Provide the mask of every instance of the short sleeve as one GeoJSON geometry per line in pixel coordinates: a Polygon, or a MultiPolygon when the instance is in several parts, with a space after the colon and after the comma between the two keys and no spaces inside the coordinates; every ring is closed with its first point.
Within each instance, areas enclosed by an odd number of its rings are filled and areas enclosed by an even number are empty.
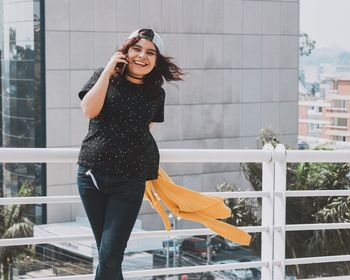
{"type": "Polygon", "coordinates": [[[96,70],[90,78],[85,84],[79,92],[78,95],[81,100],[83,99],[83,98],[86,94],[95,84],[99,78],[102,73],[104,69],[105,68],[101,67],[96,70]]]}
{"type": "Polygon", "coordinates": [[[157,106],[157,109],[152,120],[152,122],[164,122],[164,114],[165,96],[165,92],[163,88],[161,88],[161,96],[157,106]]]}

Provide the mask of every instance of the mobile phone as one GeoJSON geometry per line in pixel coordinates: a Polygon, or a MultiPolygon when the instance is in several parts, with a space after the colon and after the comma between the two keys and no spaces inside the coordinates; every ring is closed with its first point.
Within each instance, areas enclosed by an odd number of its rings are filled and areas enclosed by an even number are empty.
{"type": "MultiPolygon", "coordinates": [[[[126,68],[127,64],[122,62],[118,63],[117,63],[115,68],[119,70],[118,76],[119,74],[120,76],[123,75],[124,72],[126,68]]],[[[129,56],[126,54],[126,58],[125,59],[129,56]]]]}

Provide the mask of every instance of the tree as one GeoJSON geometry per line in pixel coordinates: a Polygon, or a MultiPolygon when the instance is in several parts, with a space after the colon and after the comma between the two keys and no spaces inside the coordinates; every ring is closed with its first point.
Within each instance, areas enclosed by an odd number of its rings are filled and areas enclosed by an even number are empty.
{"type": "Polygon", "coordinates": [[[308,56],[310,55],[312,51],[315,47],[316,42],[313,40],[309,39],[309,36],[305,33],[303,33],[299,35],[299,55],[302,56],[308,56]]]}
{"type": "MultiPolygon", "coordinates": [[[[287,166],[287,188],[290,190],[325,190],[350,189],[350,163],[289,163],[287,166]]],[[[330,223],[334,222],[341,223],[350,223],[350,197],[331,197],[299,198],[287,198],[286,221],[287,224],[297,224],[330,223]]],[[[350,247],[350,230],[317,230],[313,231],[286,232],[286,258],[291,258],[347,254],[350,247]]],[[[322,276],[329,276],[333,274],[348,275],[350,272],[350,263],[331,263],[304,265],[292,267],[287,266],[287,272],[295,274],[302,278],[322,276]]],[[[250,208],[251,202],[239,201],[232,201],[228,204],[233,213],[231,218],[227,221],[237,223],[240,225],[260,225],[261,220],[258,212],[253,212],[250,208]]],[[[241,168],[247,179],[256,191],[261,191],[262,187],[262,165],[259,163],[242,163],[241,168]]],[[[263,129],[258,139],[258,148],[262,148],[267,142],[275,146],[280,142],[275,133],[268,129],[263,129]]],[[[328,148],[324,146],[318,146],[314,150],[327,150],[328,148]]],[[[257,200],[257,204],[261,205],[261,200],[257,200]]],[[[287,144],[285,149],[291,149],[287,144]]],[[[260,246],[255,246],[255,249],[260,249],[260,246]]]]}
{"type": "MultiPolygon", "coordinates": [[[[23,215],[28,205],[12,205],[9,207],[0,206],[0,237],[3,239],[8,238],[33,237],[33,225],[31,221],[23,215]]],[[[3,277],[2,279],[6,280],[10,279],[11,275],[11,271],[13,264],[16,260],[18,256],[22,253],[27,246],[17,246],[15,247],[0,247],[0,260],[2,268],[3,277]]],[[[27,181],[23,183],[18,192],[18,197],[22,197],[31,196],[34,194],[34,188],[32,184],[27,181]]]]}
{"type": "MultiPolygon", "coordinates": [[[[261,207],[261,202],[259,203],[257,199],[232,198],[228,199],[225,199],[225,204],[232,210],[232,214],[229,218],[225,219],[225,222],[236,226],[259,226],[261,223],[261,217],[259,211],[259,204],[261,207]]],[[[216,187],[217,191],[228,192],[240,191],[236,185],[224,182],[216,187]]],[[[252,247],[255,251],[260,252],[261,246],[261,238],[260,234],[252,233],[252,247]]]]}

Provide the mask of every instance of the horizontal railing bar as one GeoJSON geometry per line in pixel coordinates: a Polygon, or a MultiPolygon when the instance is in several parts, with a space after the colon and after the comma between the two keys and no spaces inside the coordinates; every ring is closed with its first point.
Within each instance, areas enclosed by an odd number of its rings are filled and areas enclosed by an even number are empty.
{"type": "MultiPolygon", "coordinates": [[[[136,232],[132,233],[132,237],[130,238],[139,239],[157,237],[177,237],[182,236],[203,235],[211,235],[216,234],[216,233],[206,228],[203,228],[199,229],[193,229],[173,230],[168,232],[166,231],[156,231],[140,232],[136,232]]],[[[237,227],[243,230],[251,233],[254,232],[266,232],[268,231],[268,227],[264,226],[248,226],[244,227],[237,227]]]]}
{"type": "MultiPolygon", "coordinates": [[[[34,278],[37,280],[71,280],[91,280],[95,279],[95,275],[93,274],[87,274],[83,275],[79,275],[65,276],[52,277],[38,278],[34,278]]],[[[125,273],[124,271],[123,274],[124,278],[126,278],[125,273]]]]}
{"type": "Polygon", "coordinates": [[[217,196],[225,198],[256,198],[269,197],[270,195],[270,193],[269,192],[259,191],[239,191],[237,192],[202,192],[202,194],[217,196]]]}
{"type": "Polygon", "coordinates": [[[12,197],[0,198],[0,205],[6,205],[21,204],[19,205],[28,204],[49,204],[70,203],[78,203],[82,202],[79,196],[44,196],[40,197],[36,196],[37,197],[12,197]]]}
{"type": "Polygon", "coordinates": [[[79,153],[79,148],[0,148],[0,162],[5,163],[16,163],[20,162],[22,163],[26,163],[47,162],[45,163],[54,162],[70,163],[75,162],[76,164],[79,153]]]}
{"type": "MultiPolygon", "coordinates": [[[[199,163],[209,162],[268,162],[272,160],[272,152],[266,150],[250,149],[242,150],[244,149],[160,149],[160,162],[201,162],[199,163]]],[[[49,162],[76,163],[78,158],[79,150],[78,148],[0,148],[0,162],[6,163],[17,162],[29,163],[40,162],[49,162]]]]}
{"type": "MultiPolygon", "coordinates": [[[[85,234],[83,235],[72,235],[56,236],[36,237],[18,238],[4,239],[0,239],[0,247],[11,246],[27,245],[36,244],[55,243],[59,242],[72,241],[93,240],[93,234],[85,234]]],[[[158,238],[165,237],[172,238],[181,236],[185,237],[195,235],[212,235],[216,233],[206,228],[202,229],[195,229],[173,230],[168,232],[163,230],[159,231],[136,232],[132,232],[130,239],[142,239],[158,237],[158,238]]],[[[238,227],[247,232],[264,232],[268,231],[268,227],[258,226],[249,226],[245,227],[238,227]]]]}
{"type": "Polygon", "coordinates": [[[297,265],[304,264],[321,263],[340,262],[346,262],[350,261],[350,255],[340,255],[336,256],[328,256],[316,257],[300,258],[286,259],[285,261],[285,265],[297,265]]]}
{"type": "Polygon", "coordinates": [[[173,274],[194,273],[202,272],[217,271],[233,269],[242,269],[249,268],[264,267],[268,267],[268,262],[260,262],[262,261],[257,262],[248,262],[234,263],[226,264],[204,265],[192,266],[184,267],[168,268],[153,270],[147,270],[133,271],[125,272],[125,275],[127,278],[143,276],[156,276],[173,274]]]}
{"type": "MultiPolygon", "coordinates": [[[[335,276],[333,277],[322,277],[322,280],[349,280],[349,276],[335,276]]],[[[320,278],[308,278],[306,279],[299,279],[302,280],[320,280],[320,278]]]]}
{"type": "Polygon", "coordinates": [[[187,149],[160,149],[160,161],[163,162],[235,162],[239,163],[244,162],[268,162],[272,160],[272,153],[266,150],[252,149],[187,149]]]}
{"type": "MultiPolygon", "coordinates": [[[[161,162],[268,162],[272,160],[272,154],[269,150],[249,149],[160,149],[161,162]]],[[[79,148],[0,148],[0,162],[59,162],[76,162],[79,154],[79,148]]],[[[350,162],[350,151],[341,151],[333,150],[329,151],[309,150],[286,150],[286,162],[350,162]]]]}
{"type": "MultiPolygon", "coordinates": [[[[70,203],[81,203],[79,196],[47,196],[45,197],[12,197],[0,198],[0,205],[26,204],[47,204],[70,203]]],[[[331,196],[350,196],[350,190],[311,190],[309,191],[286,191],[286,197],[308,197],[331,196]]],[[[220,197],[227,198],[254,198],[267,197],[270,195],[268,192],[256,191],[244,191],[240,192],[203,192],[203,194],[220,197]]]]}
{"type": "MultiPolygon", "coordinates": [[[[79,196],[45,196],[41,197],[10,197],[0,198],[0,205],[26,204],[47,204],[70,203],[80,203],[81,201],[79,196]]],[[[241,192],[204,192],[201,194],[226,198],[250,198],[269,197],[269,192],[251,191],[243,191],[241,192]]],[[[148,199],[143,199],[146,200],[148,199]]]]}
{"type": "Polygon", "coordinates": [[[350,223],[324,223],[320,224],[300,224],[286,225],[285,227],[287,232],[288,231],[297,231],[316,230],[322,230],[341,229],[350,229],[350,223]]]}
{"type": "Polygon", "coordinates": [[[11,246],[31,245],[38,244],[55,243],[59,242],[74,241],[93,240],[93,235],[91,234],[81,234],[77,235],[70,235],[54,236],[36,237],[16,238],[0,239],[0,247],[11,246]]]}
{"type": "MultiPolygon", "coordinates": [[[[263,267],[268,267],[268,262],[259,262],[253,261],[255,262],[250,262],[232,263],[226,264],[204,265],[193,266],[170,268],[153,269],[141,270],[127,271],[123,272],[124,278],[133,278],[143,276],[141,277],[153,276],[170,275],[174,275],[186,273],[193,273],[215,271],[221,271],[225,270],[236,269],[255,268],[265,266],[263,267]]],[[[92,279],[93,275],[92,274],[88,275],[64,276],[59,277],[41,278],[37,278],[37,280],[51,280],[55,279],[70,280],[79,280],[92,279]]]]}
{"type": "Polygon", "coordinates": [[[350,190],[306,190],[304,191],[286,191],[286,197],[312,197],[331,196],[350,196],[350,190]]]}
{"type": "Polygon", "coordinates": [[[321,150],[323,151],[317,150],[287,150],[286,153],[286,162],[350,162],[350,151],[346,150],[321,150]]]}

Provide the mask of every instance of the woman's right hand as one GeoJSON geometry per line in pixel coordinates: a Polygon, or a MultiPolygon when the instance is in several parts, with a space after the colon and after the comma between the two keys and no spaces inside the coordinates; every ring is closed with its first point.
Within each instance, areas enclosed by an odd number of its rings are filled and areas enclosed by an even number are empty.
{"type": "Polygon", "coordinates": [[[128,64],[127,57],[126,55],[119,51],[117,51],[110,59],[104,69],[104,72],[108,73],[108,74],[110,77],[116,73],[116,65],[119,63],[123,63],[128,64]]]}

